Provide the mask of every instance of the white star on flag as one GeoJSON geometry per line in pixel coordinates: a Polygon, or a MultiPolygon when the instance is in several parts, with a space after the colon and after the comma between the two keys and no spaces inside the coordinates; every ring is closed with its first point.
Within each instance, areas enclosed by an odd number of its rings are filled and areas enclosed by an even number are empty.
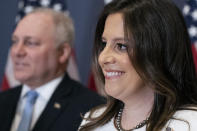
{"type": "Polygon", "coordinates": [[[40,2],[41,6],[46,7],[48,7],[50,5],[50,1],[48,0],[41,0],[40,2]]]}
{"type": "Polygon", "coordinates": [[[197,21],[197,9],[192,12],[192,16],[195,21],[197,21]]]}
{"type": "Polygon", "coordinates": [[[191,37],[195,37],[197,34],[197,28],[195,26],[191,26],[188,30],[191,37]]]}
{"type": "Polygon", "coordinates": [[[183,13],[184,15],[188,15],[188,14],[190,10],[190,6],[186,5],[185,5],[183,9],[183,13]]]}
{"type": "Polygon", "coordinates": [[[27,6],[24,8],[24,12],[27,14],[33,11],[34,7],[33,9],[33,6],[27,6]]]}
{"type": "Polygon", "coordinates": [[[56,4],[54,4],[53,9],[57,11],[63,10],[62,9],[62,5],[58,3],[56,4]]]}

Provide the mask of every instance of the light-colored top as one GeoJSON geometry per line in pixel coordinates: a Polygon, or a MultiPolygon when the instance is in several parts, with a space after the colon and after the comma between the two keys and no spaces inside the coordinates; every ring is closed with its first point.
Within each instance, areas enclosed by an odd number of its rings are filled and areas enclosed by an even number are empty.
{"type": "MultiPolygon", "coordinates": [[[[166,128],[169,127],[174,131],[197,131],[197,111],[189,110],[180,110],[175,113],[173,117],[181,120],[178,120],[172,119],[168,121],[166,125],[162,130],[162,131],[166,131],[166,128]]],[[[98,128],[91,130],[94,131],[117,131],[117,130],[114,126],[114,118],[112,118],[109,122],[102,126],[96,127],[98,128]]],[[[97,117],[102,114],[103,111],[104,113],[105,107],[96,111],[93,115],[93,117],[97,117]]],[[[133,131],[146,131],[146,126],[141,127],[143,128],[136,129],[133,131]]],[[[80,126],[81,126],[89,122],[90,121],[83,120],[80,126]]],[[[89,114],[89,113],[90,112],[86,113],[85,118],[87,118],[89,114]]]]}
{"type": "MultiPolygon", "coordinates": [[[[57,78],[35,89],[38,94],[39,94],[34,106],[34,110],[32,116],[31,129],[32,129],[36,122],[46,106],[53,93],[57,87],[60,82],[62,81],[63,77],[64,76],[61,76],[57,78]]],[[[26,97],[25,97],[27,92],[31,90],[31,88],[29,86],[25,85],[23,85],[20,97],[17,105],[16,112],[14,119],[12,124],[11,131],[17,131],[17,129],[21,120],[22,116],[26,101],[26,97]]]]}

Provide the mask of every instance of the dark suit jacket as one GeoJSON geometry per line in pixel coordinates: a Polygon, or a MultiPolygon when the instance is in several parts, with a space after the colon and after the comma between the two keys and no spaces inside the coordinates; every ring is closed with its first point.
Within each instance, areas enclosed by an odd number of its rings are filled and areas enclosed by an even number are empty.
{"type": "MultiPolygon", "coordinates": [[[[80,113],[84,113],[91,109],[93,107],[97,105],[102,104],[105,102],[103,98],[99,96],[95,93],[90,91],[77,82],[72,80],[67,76],[69,75],[65,75],[65,76],[53,94],[46,107],[36,123],[33,129],[33,131],[77,131],[78,128],[81,122],[81,118],[80,113]],[[54,105],[58,105],[59,103],[61,107],[56,106],[54,105]]],[[[23,86],[19,86],[19,87],[14,88],[4,92],[0,93],[0,131],[9,131],[11,128],[12,123],[15,115],[17,104],[17,103],[19,99],[22,87],[23,86]]]]}

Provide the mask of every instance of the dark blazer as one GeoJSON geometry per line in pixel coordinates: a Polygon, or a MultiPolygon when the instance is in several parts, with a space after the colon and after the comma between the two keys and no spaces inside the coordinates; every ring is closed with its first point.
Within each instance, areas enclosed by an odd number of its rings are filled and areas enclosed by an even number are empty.
{"type": "MultiPolygon", "coordinates": [[[[46,107],[36,123],[33,129],[33,131],[77,131],[82,119],[81,118],[80,113],[84,114],[86,112],[96,105],[102,104],[106,101],[104,99],[95,93],[82,86],[82,85],[75,81],[70,79],[68,75],[65,75],[61,83],[60,83],[46,106],[46,107]]],[[[0,93],[0,131],[9,131],[11,128],[12,123],[15,115],[17,104],[17,103],[19,99],[22,87],[23,86],[19,86],[19,87],[14,88],[4,92],[0,93]]]]}

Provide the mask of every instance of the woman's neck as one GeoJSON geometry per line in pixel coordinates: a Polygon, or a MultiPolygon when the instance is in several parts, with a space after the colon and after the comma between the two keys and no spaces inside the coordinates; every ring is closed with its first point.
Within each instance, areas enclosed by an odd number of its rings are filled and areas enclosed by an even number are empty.
{"type": "Polygon", "coordinates": [[[124,129],[131,129],[140,123],[148,117],[149,117],[154,101],[154,91],[150,88],[145,87],[144,90],[142,90],[138,92],[134,93],[136,94],[132,96],[128,99],[124,101],[124,107],[121,120],[121,124],[124,129]]]}

